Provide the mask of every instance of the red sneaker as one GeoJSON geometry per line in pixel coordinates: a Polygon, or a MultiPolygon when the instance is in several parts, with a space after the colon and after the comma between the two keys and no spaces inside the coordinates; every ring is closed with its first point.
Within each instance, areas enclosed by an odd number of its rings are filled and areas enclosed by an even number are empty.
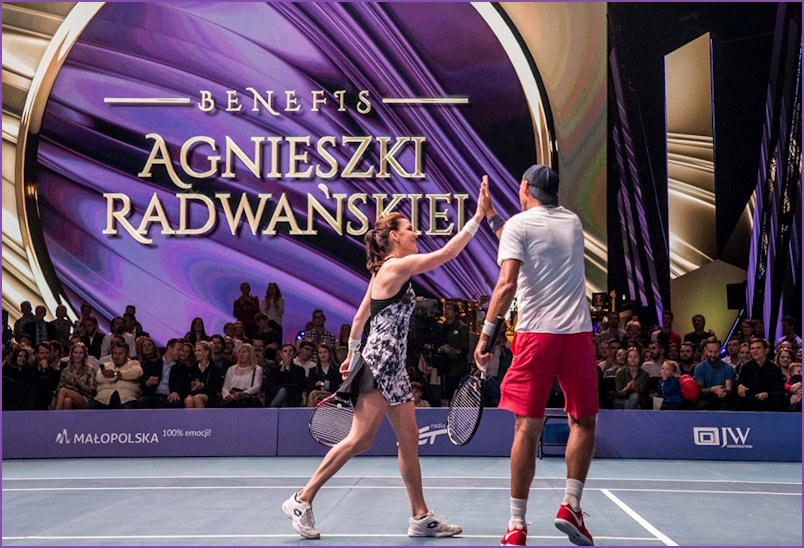
{"type": "Polygon", "coordinates": [[[525,546],[527,537],[527,526],[522,529],[516,528],[507,528],[505,535],[501,538],[500,545],[503,546],[525,546]]]}
{"type": "Polygon", "coordinates": [[[554,524],[556,528],[568,535],[570,541],[576,545],[583,546],[594,546],[593,538],[584,525],[584,517],[581,511],[575,512],[568,504],[560,505],[554,524]]]}

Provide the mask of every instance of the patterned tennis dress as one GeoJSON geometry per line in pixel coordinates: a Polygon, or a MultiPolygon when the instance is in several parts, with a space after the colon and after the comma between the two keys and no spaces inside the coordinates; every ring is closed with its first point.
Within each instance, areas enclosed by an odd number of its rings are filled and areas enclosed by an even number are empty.
{"type": "Polygon", "coordinates": [[[369,322],[369,333],[365,346],[362,351],[362,357],[338,391],[355,396],[365,393],[375,388],[379,389],[390,405],[397,405],[414,400],[406,367],[407,338],[410,320],[415,304],[415,294],[409,281],[392,298],[381,300],[371,299],[371,316],[369,322]]]}

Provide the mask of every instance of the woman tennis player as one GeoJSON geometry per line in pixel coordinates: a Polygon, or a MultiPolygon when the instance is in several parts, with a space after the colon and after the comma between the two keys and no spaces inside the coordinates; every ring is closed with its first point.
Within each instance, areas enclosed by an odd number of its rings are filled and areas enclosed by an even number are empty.
{"type": "Polygon", "coordinates": [[[418,452],[419,433],[416,421],[411,387],[405,367],[406,348],[409,323],[414,306],[415,296],[409,280],[411,276],[431,271],[457,256],[474,236],[484,215],[484,208],[490,200],[485,175],[478,194],[478,206],[472,219],[441,249],[425,254],[418,254],[417,235],[409,221],[399,213],[393,213],[376,221],[375,228],[366,233],[367,268],[372,273],[369,285],[352,323],[348,352],[340,371],[347,375],[338,392],[358,395],[352,427],[348,436],[330,450],[306,486],[283,503],[282,510],[292,521],[294,529],[304,538],[316,539],[321,537],[316,529],[311,505],[319,489],[352,457],[370,448],[384,416],[388,417],[399,442],[398,458],[400,471],[406,487],[411,507],[408,535],[414,537],[446,537],[462,533],[462,527],[447,522],[446,517],[430,512],[424,500],[418,452]],[[361,335],[368,320],[369,332],[363,352],[359,352],[361,335]]]}

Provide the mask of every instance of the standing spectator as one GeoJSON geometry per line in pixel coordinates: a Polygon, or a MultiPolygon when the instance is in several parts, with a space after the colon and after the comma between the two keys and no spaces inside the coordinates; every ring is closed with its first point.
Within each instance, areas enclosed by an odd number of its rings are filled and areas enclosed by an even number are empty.
{"type": "Polygon", "coordinates": [[[316,346],[312,341],[305,339],[300,341],[297,354],[293,360],[293,363],[303,369],[306,377],[308,377],[311,370],[317,366],[314,354],[316,346]]]}
{"type": "Polygon", "coordinates": [[[147,368],[144,372],[143,394],[138,401],[138,408],[180,408],[184,406],[184,399],[189,392],[189,373],[187,364],[179,361],[179,356],[183,349],[185,341],[174,337],[168,342],[161,360],[154,362],[149,362],[147,368]]]}
{"type": "Polygon", "coordinates": [[[785,379],[779,367],[773,362],[767,359],[769,344],[765,339],[756,338],[750,342],[751,359],[742,365],[737,381],[738,389],[739,403],[742,409],[750,411],[779,411],[786,410],[784,395],[785,391],[784,387],[785,379]]]}
{"type": "Polygon", "coordinates": [[[789,341],[792,343],[794,351],[802,347],[802,340],[795,331],[795,319],[791,315],[787,315],[782,318],[781,324],[782,336],[776,340],[776,345],[777,347],[781,341],[789,341]]]}
{"type": "Polygon", "coordinates": [[[313,342],[314,347],[320,343],[324,343],[332,347],[334,347],[336,343],[335,337],[330,331],[326,330],[325,325],[326,318],[324,312],[320,309],[315,309],[312,315],[312,329],[306,329],[304,339],[313,342]]]}
{"type": "Polygon", "coordinates": [[[103,342],[105,335],[98,331],[98,321],[94,316],[90,316],[84,319],[83,324],[84,325],[83,332],[82,341],[87,348],[89,354],[98,360],[102,354],[103,342]]]}
{"type": "Polygon", "coordinates": [[[24,327],[35,319],[31,303],[28,301],[22,301],[20,304],[20,309],[21,315],[15,322],[13,326],[13,331],[15,340],[19,341],[24,331],[24,327]]]}
{"type": "Polygon", "coordinates": [[[661,410],[675,410],[680,408],[683,402],[680,383],[676,375],[677,371],[676,363],[666,362],[661,366],[661,378],[657,393],[659,397],[663,398],[661,410]]]}
{"type": "Polygon", "coordinates": [[[191,323],[190,330],[186,334],[184,338],[193,346],[200,341],[209,341],[209,337],[206,332],[204,323],[202,318],[196,316],[191,323]]]}
{"type": "Polygon", "coordinates": [[[261,407],[260,401],[257,397],[261,389],[263,378],[263,369],[255,364],[255,355],[252,345],[244,342],[237,351],[238,363],[230,367],[226,372],[223,386],[221,391],[222,397],[222,407],[261,407]]]}
{"type": "Polygon", "coordinates": [[[695,367],[694,377],[700,388],[697,403],[698,409],[707,410],[732,410],[732,405],[730,399],[734,382],[736,378],[734,368],[720,359],[720,342],[714,339],[705,341],[704,352],[706,359],[695,367]]]}
{"type": "Polygon", "coordinates": [[[61,372],[60,379],[56,391],[55,410],[82,409],[95,394],[97,383],[95,370],[87,361],[88,357],[87,348],[79,341],[71,347],[67,364],[61,372]]]}
{"type": "Polygon", "coordinates": [[[221,369],[212,362],[212,345],[206,341],[198,341],[195,345],[194,351],[195,363],[190,367],[189,374],[190,384],[189,393],[184,399],[184,407],[197,409],[218,406],[220,395],[224,380],[224,375],[221,369]]]}
{"type": "Polygon", "coordinates": [[[614,407],[620,409],[643,409],[647,408],[648,387],[648,381],[649,377],[648,373],[641,368],[641,352],[639,348],[632,347],[628,349],[626,356],[626,367],[624,367],[615,375],[615,394],[614,407]]]}
{"type": "Polygon", "coordinates": [[[459,312],[457,304],[453,302],[446,302],[444,306],[444,316],[445,320],[441,327],[440,331],[438,352],[446,363],[446,377],[445,381],[446,397],[450,399],[457,388],[461,378],[469,372],[469,364],[467,358],[469,346],[469,329],[459,318],[459,312]]]}
{"type": "Polygon", "coordinates": [[[72,328],[72,322],[67,317],[67,309],[65,305],[58,305],[56,308],[56,319],[51,322],[53,333],[53,338],[57,341],[61,343],[63,347],[68,347],[72,328]]]}
{"type": "Polygon", "coordinates": [[[140,380],[143,372],[139,362],[128,359],[129,349],[127,344],[117,342],[112,344],[111,351],[112,360],[111,365],[107,364],[102,365],[100,370],[96,373],[97,391],[95,397],[87,403],[86,409],[135,409],[137,400],[141,393],[140,380]]]}
{"type": "Polygon", "coordinates": [[[669,349],[670,344],[674,344],[679,347],[682,342],[680,334],[672,330],[672,325],[674,316],[671,310],[664,310],[662,313],[662,327],[651,334],[651,340],[657,340],[661,343],[665,350],[669,349]]]}
{"type": "Polygon", "coordinates": [[[43,342],[48,341],[54,338],[53,328],[52,328],[51,324],[44,319],[47,312],[46,308],[42,304],[35,307],[34,319],[26,324],[23,329],[24,332],[28,333],[31,338],[32,346],[34,347],[43,342]]]}
{"type": "Polygon", "coordinates": [[[110,348],[112,337],[115,335],[122,336],[129,347],[130,357],[136,356],[136,340],[133,334],[125,332],[125,320],[119,316],[113,318],[110,327],[110,332],[104,336],[101,351],[101,356],[110,354],[110,348]]]}
{"type": "Polygon", "coordinates": [[[285,301],[276,282],[270,282],[267,286],[265,294],[260,304],[260,311],[267,316],[270,321],[275,323],[281,334],[283,318],[285,307],[285,301]]]}
{"type": "Polygon", "coordinates": [[[260,307],[259,299],[255,296],[251,295],[251,287],[247,282],[243,282],[240,286],[241,295],[234,301],[233,308],[233,315],[235,319],[242,322],[246,334],[249,338],[253,337],[257,327],[255,317],[259,311],[260,307]]]}
{"type": "Polygon", "coordinates": [[[692,318],[693,331],[684,335],[684,342],[691,342],[695,347],[698,352],[701,347],[701,343],[709,337],[715,336],[714,331],[705,329],[705,317],[700,314],[696,314],[692,318]]]}

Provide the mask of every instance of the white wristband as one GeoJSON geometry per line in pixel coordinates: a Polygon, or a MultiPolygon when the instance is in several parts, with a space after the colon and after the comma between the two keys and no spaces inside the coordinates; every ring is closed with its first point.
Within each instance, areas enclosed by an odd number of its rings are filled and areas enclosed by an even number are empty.
{"type": "Polygon", "coordinates": [[[482,334],[487,336],[490,337],[494,334],[495,324],[484,320],[484,324],[482,330],[482,334]]]}
{"type": "Polygon", "coordinates": [[[468,232],[472,236],[474,236],[478,230],[480,225],[473,219],[471,219],[465,223],[462,230],[468,232]]]}
{"type": "Polygon", "coordinates": [[[348,343],[348,350],[351,351],[356,351],[360,349],[361,344],[361,340],[357,339],[349,338],[348,343]]]}

